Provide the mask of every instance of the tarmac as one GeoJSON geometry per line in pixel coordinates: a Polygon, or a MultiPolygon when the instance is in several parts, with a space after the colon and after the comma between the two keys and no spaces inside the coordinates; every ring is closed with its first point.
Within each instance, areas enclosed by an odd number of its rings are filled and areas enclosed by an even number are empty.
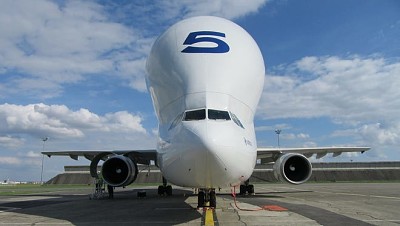
{"type": "Polygon", "coordinates": [[[117,189],[114,194],[114,199],[103,198],[97,200],[89,199],[91,189],[81,190],[69,190],[52,193],[47,193],[30,195],[0,196],[0,225],[400,225],[400,183],[310,183],[297,186],[277,183],[269,184],[255,184],[256,195],[237,196],[236,204],[230,190],[224,189],[217,193],[217,208],[212,210],[202,209],[197,209],[197,196],[193,194],[193,190],[175,187],[172,196],[161,197],[157,195],[157,186],[130,187],[117,189]],[[137,196],[137,191],[146,191],[146,197],[142,198],[137,196]]]}

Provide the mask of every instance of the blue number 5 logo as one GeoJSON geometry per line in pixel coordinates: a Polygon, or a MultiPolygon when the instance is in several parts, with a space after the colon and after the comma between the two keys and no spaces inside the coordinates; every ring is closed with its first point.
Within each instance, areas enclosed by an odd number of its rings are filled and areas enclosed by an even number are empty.
{"type": "Polygon", "coordinates": [[[220,32],[210,31],[198,31],[196,32],[191,32],[187,37],[183,44],[184,45],[190,45],[181,51],[181,52],[186,53],[225,53],[229,51],[230,49],[227,43],[224,41],[216,37],[220,37],[225,38],[225,34],[220,32]],[[193,46],[193,44],[200,43],[204,43],[202,42],[213,43],[217,44],[217,46],[208,47],[202,46],[204,47],[198,46],[193,46]]]}

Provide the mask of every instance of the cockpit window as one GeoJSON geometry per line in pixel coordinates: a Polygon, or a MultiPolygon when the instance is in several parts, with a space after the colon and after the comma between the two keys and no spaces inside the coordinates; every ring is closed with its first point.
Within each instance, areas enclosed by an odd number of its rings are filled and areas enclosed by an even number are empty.
{"type": "Polygon", "coordinates": [[[181,123],[182,117],[184,113],[180,113],[174,120],[169,129],[170,130],[177,126],[179,123],[180,121],[181,123]]]}
{"type": "Polygon", "coordinates": [[[208,109],[208,119],[219,120],[230,120],[230,117],[228,112],[227,111],[223,111],[219,110],[208,109]]]}
{"type": "Polygon", "coordinates": [[[206,114],[205,109],[200,109],[196,110],[186,111],[185,114],[184,120],[187,121],[200,120],[204,120],[206,118],[206,114]]]}
{"type": "Polygon", "coordinates": [[[240,127],[244,129],[244,126],[243,125],[236,115],[231,112],[230,112],[232,119],[235,123],[236,124],[240,127]]]}

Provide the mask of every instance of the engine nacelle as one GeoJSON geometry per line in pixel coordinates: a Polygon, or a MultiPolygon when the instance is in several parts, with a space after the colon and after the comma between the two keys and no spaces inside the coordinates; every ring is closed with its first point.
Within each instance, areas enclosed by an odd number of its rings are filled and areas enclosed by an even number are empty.
{"type": "Polygon", "coordinates": [[[113,156],[106,160],[103,164],[101,170],[102,176],[104,181],[108,184],[115,187],[126,186],[130,184],[136,180],[138,172],[137,164],[131,159],[127,157],[120,155],[116,155],[118,156],[113,156]]]}
{"type": "Polygon", "coordinates": [[[296,153],[290,153],[281,155],[275,163],[273,169],[274,167],[274,174],[276,179],[283,182],[287,182],[293,184],[301,184],[307,181],[311,177],[312,171],[312,166],[308,159],[303,155],[296,153]]]}

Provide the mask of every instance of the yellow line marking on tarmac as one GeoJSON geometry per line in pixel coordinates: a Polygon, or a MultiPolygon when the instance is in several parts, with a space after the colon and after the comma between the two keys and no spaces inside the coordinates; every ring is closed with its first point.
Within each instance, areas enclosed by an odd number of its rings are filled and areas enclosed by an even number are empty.
{"type": "Polygon", "coordinates": [[[211,209],[206,209],[205,212],[205,224],[203,225],[208,226],[214,226],[213,210],[211,209]]]}

